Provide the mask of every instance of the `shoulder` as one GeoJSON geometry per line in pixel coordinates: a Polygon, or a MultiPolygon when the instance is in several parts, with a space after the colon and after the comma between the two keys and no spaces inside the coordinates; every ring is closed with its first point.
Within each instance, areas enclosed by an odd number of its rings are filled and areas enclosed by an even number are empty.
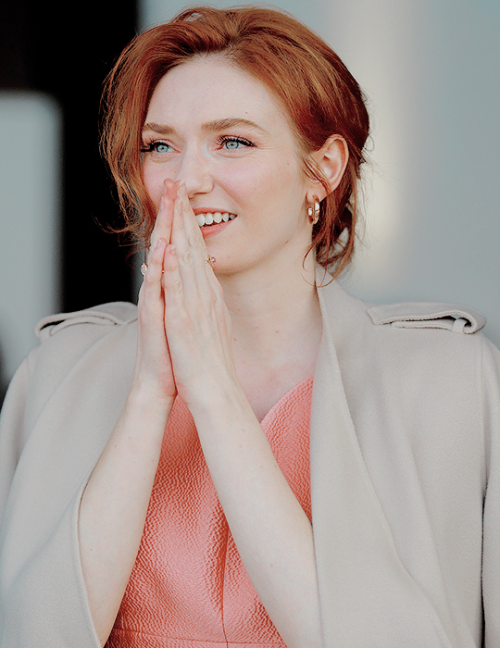
{"type": "Polygon", "coordinates": [[[96,345],[113,345],[116,340],[136,335],[137,307],[130,303],[124,302],[112,302],[73,312],[55,314],[42,319],[35,328],[35,332],[41,343],[38,352],[39,362],[44,363],[48,361],[52,364],[63,364],[69,367],[73,364],[92,347],[96,345]]]}
{"type": "Polygon", "coordinates": [[[66,353],[69,365],[72,359],[82,354],[89,348],[98,344],[114,344],[115,340],[132,338],[136,335],[137,307],[131,303],[125,302],[112,302],[95,306],[91,308],[73,312],[56,314],[43,318],[35,328],[35,332],[41,343],[39,349],[38,355],[44,357],[56,354],[66,353]]]}
{"type": "Polygon", "coordinates": [[[23,376],[25,400],[30,401],[33,411],[38,411],[67,378],[77,384],[85,384],[96,381],[98,376],[109,371],[110,366],[118,375],[129,376],[135,356],[137,336],[137,308],[133,304],[124,302],[113,302],[74,312],[56,314],[43,318],[34,329],[40,343],[28,355],[16,373],[9,391],[16,391],[15,386],[23,376]]]}
{"type": "Polygon", "coordinates": [[[481,330],[486,325],[486,319],[484,315],[472,307],[452,303],[432,302],[407,302],[384,304],[375,304],[355,297],[342,288],[337,281],[330,281],[330,276],[320,271],[317,276],[318,293],[324,314],[330,319],[341,320],[349,319],[351,325],[377,330],[383,329],[403,329],[411,331],[428,329],[433,330],[447,331],[463,335],[473,334],[481,330]]]}
{"type": "Polygon", "coordinates": [[[127,325],[137,320],[137,307],[131,303],[125,302],[111,302],[75,312],[55,314],[44,318],[39,322],[35,328],[35,332],[37,336],[42,342],[53,336],[60,331],[69,327],[77,326],[78,328],[75,334],[84,334],[91,331],[95,334],[106,334],[106,329],[99,329],[99,327],[110,327],[127,325]]]}
{"type": "Polygon", "coordinates": [[[134,364],[137,331],[134,325],[137,317],[135,306],[127,303],[111,303],[72,313],[63,313],[44,318],[35,328],[41,343],[30,352],[17,371],[8,389],[0,419],[0,457],[3,463],[0,467],[0,510],[3,503],[2,489],[10,489],[10,480],[21,452],[36,428],[51,434],[56,429],[58,420],[64,420],[61,430],[66,434],[67,426],[80,407],[81,414],[78,418],[85,422],[85,410],[98,412],[100,416],[113,415],[122,402],[127,391],[134,364]],[[105,406],[98,407],[99,398],[105,401],[105,406]],[[42,413],[47,409],[48,413],[44,424],[42,413]]]}
{"type": "Polygon", "coordinates": [[[26,361],[30,369],[30,397],[34,402],[43,404],[65,380],[69,378],[77,384],[87,385],[90,381],[94,382],[112,366],[119,374],[128,375],[135,356],[137,333],[137,309],[132,303],[116,302],[101,305],[75,312],[54,314],[41,320],[35,330],[40,342],[26,361]]]}
{"type": "Polygon", "coordinates": [[[404,302],[379,305],[365,304],[366,319],[364,329],[364,333],[378,355],[391,363],[393,370],[396,364],[400,371],[414,375],[420,375],[436,388],[440,380],[449,387],[460,382],[471,386],[480,384],[484,375],[484,360],[486,354],[498,361],[496,348],[481,332],[487,322],[485,316],[474,308],[460,304],[437,302],[404,302]]]}
{"type": "Polygon", "coordinates": [[[334,281],[318,289],[320,301],[325,319],[336,329],[350,335],[356,335],[357,330],[364,337],[385,339],[396,343],[400,340],[404,343],[409,343],[412,338],[421,340],[437,338],[441,340],[445,337],[452,339],[479,337],[474,335],[483,329],[487,321],[484,315],[472,307],[450,303],[428,302],[406,302],[386,304],[375,304],[360,299],[348,293],[335,281],[334,281]]]}
{"type": "Polygon", "coordinates": [[[361,370],[372,376],[378,375],[413,377],[421,376],[422,380],[441,380],[449,385],[455,378],[477,382],[482,373],[482,366],[485,354],[498,361],[498,352],[481,331],[487,319],[474,308],[455,304],[426,302],[411,302],[377,305],[359,299],[349,294],[336,281],[318,290],[327,337],[332,340],[340,361],[346,369],[352,364],[360,366],[361,370]]]}
{"type": "Polygon", "coordinates": [[[472,334],[482,329],[486,323],[486,318],[482,313],[470,307],[449,303],[417,302],[405,302],[382,305],[367,305],[366,312],[372,322],[376,326],[390,325],[397,328],[410,329],[440,329],[462,334],[472,334]]]}

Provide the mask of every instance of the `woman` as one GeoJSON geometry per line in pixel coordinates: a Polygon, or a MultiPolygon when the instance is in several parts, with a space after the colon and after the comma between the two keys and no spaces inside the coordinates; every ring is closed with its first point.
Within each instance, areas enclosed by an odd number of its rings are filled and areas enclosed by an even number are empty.
{"type": "Polygon", "coordinates": [[[192,646],[235,645],[438,647],[496,646],[500,640],[499,405],[498,352],[477,331],[484,324],[479,314],[447,305],[421,304],[372,307],[346,295],[325,271],[341,271],[353,252],[357,184],[369,123],[361,92],[342,62],[319,38],[286,14],[251,7],[225,11],[198,7],[138,37],[121,56],[107,82],[104,148],[131,231],[144,241],[148,250],[138,308],[117,303],[45,320],[37,328],[44,343],[29,356],[14,379],[5,405],[0,436],[4,501],[0,570],[1,646],[192,646]]]}

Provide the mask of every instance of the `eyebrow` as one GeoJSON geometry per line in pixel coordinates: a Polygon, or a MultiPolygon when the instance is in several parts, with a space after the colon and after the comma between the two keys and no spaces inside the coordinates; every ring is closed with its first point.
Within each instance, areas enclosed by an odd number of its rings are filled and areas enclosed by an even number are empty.
{"type": "MultiPolygon", "coordinates": [[[[265,130],[254,122],[253,121],[241,118],[225,118],[223,119],[215,120],[202,124],[202,129],[210,132],[214,132],[239,126],[248,126],[258,130],[266,134],[269,134],[265,130]]],[[[170,135],[174,133],[175,129],[168,125],[151,122],[144,124],[143,131],[152,131],[162,135],[170,135]]]]}

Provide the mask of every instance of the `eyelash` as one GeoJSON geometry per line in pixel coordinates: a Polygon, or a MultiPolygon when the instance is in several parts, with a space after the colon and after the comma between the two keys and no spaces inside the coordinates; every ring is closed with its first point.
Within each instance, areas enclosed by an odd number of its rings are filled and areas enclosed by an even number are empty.
{"type": "Polygon", "coordinates": [[[235,142],[241,144],[242,144],[248,147],[251,147],[256,146],[251,142],[243,138],[239,137],[231,136],[220,136],[218,139],[220,145],[224,145],[228,142],[235,142]]]}
{"type": "MultiPolygon", "coordinates": [[[[240,137],[236,136],[219,136],[218,141],[219,145],[222,146],[229,142],[235,142],[243,145],[249,147],[254,147],[255,145],[250,141],[240,137]]],[[[153,140],[143,145],[140,150],[143,153],[154,152],[156,147],[160,145],[171,146],[166,143],[160,140],[153,140]]]]}
{"type": "Polygon", "coordinates": [[[140,150],[143,153],[154,152],[156,146],[160,145],[169,146],[167,143],[160,140],[153,140],[143,145],[140,150]]]}

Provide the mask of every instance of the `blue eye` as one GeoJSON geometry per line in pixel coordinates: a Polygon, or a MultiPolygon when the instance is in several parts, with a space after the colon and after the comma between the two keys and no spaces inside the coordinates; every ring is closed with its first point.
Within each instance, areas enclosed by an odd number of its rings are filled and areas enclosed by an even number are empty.
{"type": "Polygon", "coordinates": [[[170,152],[171,148],[167,143],[160,141],[153,141],[141,148],[141,152],[153,152],[163,154],[170,152]]]}
{"type": "Polygon", "coordinates": [[[221,146],[227,150],[235,150],[239,149],[243,147],[249,147],[254,146],[251,142],[245,139],[238,137],[229,137],[225,136],[220,138],[221,146]]]}
{"type": "Polygon", "coordinates": [[[241,143],[240,141],[234,140],[228,140],[223,144],[225,145],[227,149],[236,149],[240,147],[241,143]]]}
{"type": "Polygon", "coordinates": [[[170,149],[169,145],[163,142],[158,142],[153,145],[153,150],[154,150],[159,153],[166,153],[170,149]]]}

